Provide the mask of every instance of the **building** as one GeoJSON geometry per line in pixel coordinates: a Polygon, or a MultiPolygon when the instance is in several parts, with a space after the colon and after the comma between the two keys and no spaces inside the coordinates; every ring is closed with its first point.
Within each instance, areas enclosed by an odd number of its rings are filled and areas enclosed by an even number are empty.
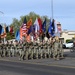
{"type": "Polygon", "coordinates": [[[70,31],[64,30],[63,32],[62,30],[61,37],[64,38],[64,43],[65,43],[67,39],[73,39],[75,36],[75,31],[70,31]]]}

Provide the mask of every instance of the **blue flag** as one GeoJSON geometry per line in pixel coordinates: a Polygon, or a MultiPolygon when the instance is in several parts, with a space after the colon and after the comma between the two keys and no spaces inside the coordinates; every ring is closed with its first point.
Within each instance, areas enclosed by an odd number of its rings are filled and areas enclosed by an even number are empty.
{"type": "Polygon", "coordinates": [[[0,34],[2,34],[2,26],[0,24],[0,34]]]}
{"type": "Polygon", "coordinates": [[[15,36],[16,40],[20,40],[20,31],[18,30],[17,29],[16,34],[15,36]]]}
{"type": "Polygon", "coordinates": [[[1,34],[5,33],[4,32],[4,28],[2,28],[1,34]]]}
{"type": "Polygon", "coordinates": [[[52,25],[51,18],[50,20],[50,24],[48,28],[48,33],[51,33],[52,25]]]}
{"type": "Polygon", "coordinates": [[[51,35],[51,36],[55,36],[55,29],[54,18],[51,23],[51,19],[50,22],[50,24],[48,29],[48,33],[52,34],[51,35]]]}
{"type": "Polygon", "coordinates": [[[9,31],[9,27],[7,25],[6,29],[6,33],[10,32],[9,31]]]}
{"type": "Polygon", "coordinates": [[[42,29],[45,34],[46,31],[46,19],[45,19],[42,25],[42,29]]]}
{"type": "Polygon", "coordinates": [[[34,26],[30,26],[29,31],[28,29],[28,33],[29,35],[32,31],[32,27],[34,26]]]}

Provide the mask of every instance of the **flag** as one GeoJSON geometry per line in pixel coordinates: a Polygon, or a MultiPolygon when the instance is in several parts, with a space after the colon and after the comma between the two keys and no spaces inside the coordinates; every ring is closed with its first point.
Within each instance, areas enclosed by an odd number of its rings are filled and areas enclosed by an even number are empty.
{"type": "Polygon", "coordinates": [[[1,38],[5,38],[6,36],[6,29],[5,31],[6,26],[2,27],[0,24],[0,34],[1,38]]]}
{"type": "Polygon", "coordinates": [[[61,30],[61,25],[58,21],[57,26],[57,32],[60,33],[61,33],[62,29],[61,30]]]}
{"type": "Polygon", "coordinates": [[[6,37],[6,33],[4,32],[4,28],[2,26],[1,37],[1,38],[5,38],[6,37]]]}
{"type": "Polygon", "coordinates": [[[23,23],[23,24],[27,24],[27,21],[25,16],[23,23]]]}
{"type": "Polygon", "coordinates": [[[16,40],[20,40],[20,30],[18,30],[17,29],[16,34],[15,36],[16,40]]]}
{"type": "Polygon", "coordinates": [[[25,16],[23,23],[20,28],[20,39],[23,40],[21,39],[25,36],[27,36],[27,30],[28,32],[27,27],[27,21],[25,16]]]}
{"type": "Polygon", "coordinates": [[[41,35],[42,31],[42,22],[41,18],[38,18],[39,28],[39,32],[41,35]]]}
{"type": "Polygon", "coordinates": [[[27,32],[27,21],[25,16],[23,23],[21,27],[22,29],[22,36],[26,36],[27,32]]]}
{"type": "Polygon", "coordinates": [[[36,17],[35,23],[34,21],[35,33],[37,33],[38,32],[40,28],[39,27],[38,19],[36,17]]]}
{"type": "Polygon", "coordinates": [[[32,32],[33,28],[32,27],[34,26],[30,26],[29,30],[28,28],[28,33],[26,34],[30,34],[32,32]]]}
{"type": "Polygon", "coordinates": [[[20,39],[21,41],[23,37],[22,32],[22,28],[20,28],[20,39]]]}
{"type": "Polygon", "coordinates": [[[6,29],[6,33],[10,32],[9,31],[9,27],[7,25],[6,29]]]}
{"type": "Polygon", "coordinates": [[[4,28],[2,27],[1,36],[4,32],[4,28]]]}
{"type": "Polygon", "coordinates": [[[52,26],[52,22],[50,18],[50,24],[48,28],[48,33],[51,33],[52,26]]]}
{"type": "Polygon", "coordinates": [[[32,18],[30,18],[30,19],[27,23],[27,28],[29,29],[32,24],[32,18]]]}
{"type": "Polygon", "coordinates": [[[10,30],[9,31],[12,36],[13,33],[13,26],[10,26],[10,30]]]}
{"type": "Polygon", "coordinates": [[[30,36],[30,35],[29,33],[26,37],[26,41],[29,42],[31,41],[30,36]]]}
{"type": "Polygon", "coordinates": [[[2,32],[2,26],[0,24],[0,36],[2,32]]]}
{"type": "Polygon", "coordinates": [[[50,27],[49,25],[48,33],[52,34],[51,35],[51,36],[55,36],[55,29],[54,18],[51,23],[51,19],[50,22],[50,27]]]}
{"type": "Polygon", "coordinates": [[[46,31],[46,19],[45,19],[42,25],[42,29],[45,34],[46,31]]]}

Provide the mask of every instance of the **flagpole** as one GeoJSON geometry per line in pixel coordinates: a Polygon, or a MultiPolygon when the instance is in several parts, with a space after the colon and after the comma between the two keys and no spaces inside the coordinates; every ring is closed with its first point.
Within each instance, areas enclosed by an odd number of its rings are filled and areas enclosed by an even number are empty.
{"type": "Polygon", "coordinates": [[[52,17],[51,17],[53,21],[53,1],[54,0],[51,0],[51,15],[52,17]]]}

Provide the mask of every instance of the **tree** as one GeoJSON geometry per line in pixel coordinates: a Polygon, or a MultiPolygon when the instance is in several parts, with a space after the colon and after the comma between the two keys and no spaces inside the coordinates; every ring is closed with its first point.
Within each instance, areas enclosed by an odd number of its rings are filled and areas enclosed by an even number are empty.
{"type": "Polygon", "coordinates": [[[26,18],[28,22],[31,17],[32,19],[32,23],[33,25],[36,18],[37,17],[38,18],[39,16],[42,20],[43,21],[44,21],[46,17],[47,23],[46,27],[47,26],[46,28],[48,28],[49,22],[50,21],[47,16],[41,16],[33,12],[28,13],[30,14],[24,16],[20,16],[20,20],[19,20],[15,18],[13,18],[13,21],[11,25],[9,26],[13,26],[14,30],[14,32],[15,34],[18,29],[19,29],[23,22],[25,17],[26,17],[26,18]]]}

